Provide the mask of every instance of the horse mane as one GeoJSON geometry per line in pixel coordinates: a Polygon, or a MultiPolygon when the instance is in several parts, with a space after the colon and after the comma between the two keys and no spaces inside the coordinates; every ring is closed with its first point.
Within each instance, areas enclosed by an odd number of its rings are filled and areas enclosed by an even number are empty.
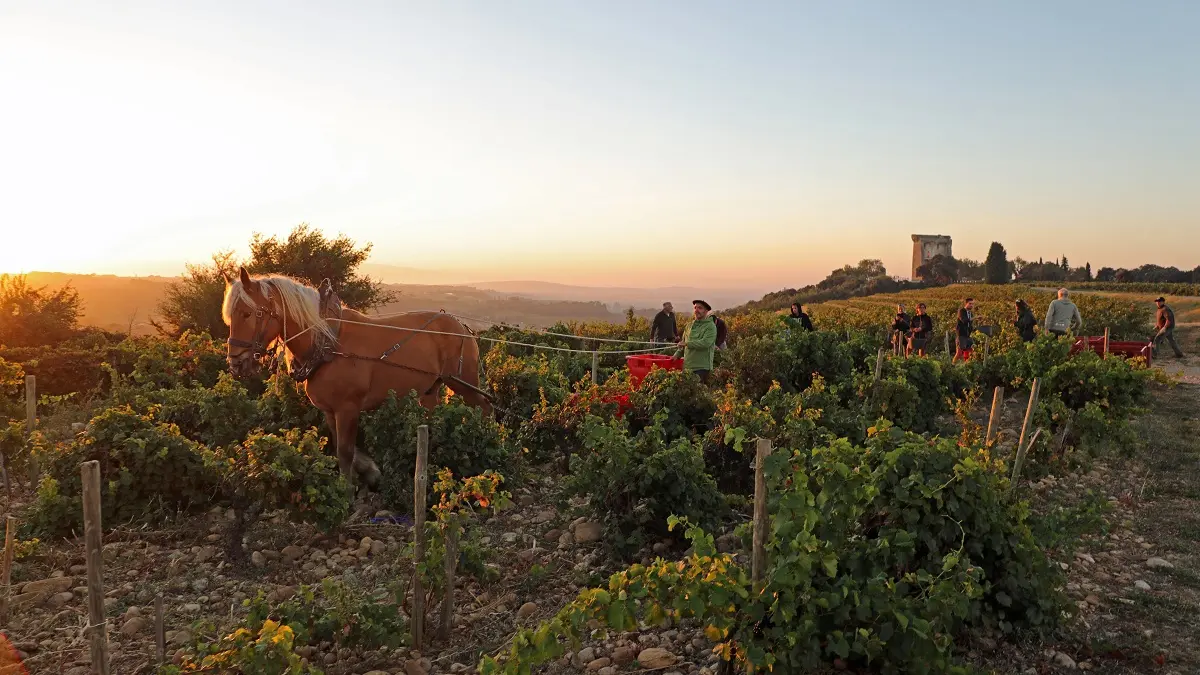
{"type": "MultiPolygon", "coordinates": [[[[324,336],[332,342],[336,342],[335,333],[326,320],[320,316],[319,295],[317,289],[308,286],[290,277],[276,274],[252,276],[252,281],[260,283],[262,290],[269,300],[276,296],[280,299],[284,314],[298,324],[300,331],[311,330],[324,336]]],[[[257,308],[257,304],[244,287],[240,279],[236,279],[227,285],[222,306],[222,317],[226,325],[231,325],[233,308],[240,300],[253,308],[257,308]]]]}

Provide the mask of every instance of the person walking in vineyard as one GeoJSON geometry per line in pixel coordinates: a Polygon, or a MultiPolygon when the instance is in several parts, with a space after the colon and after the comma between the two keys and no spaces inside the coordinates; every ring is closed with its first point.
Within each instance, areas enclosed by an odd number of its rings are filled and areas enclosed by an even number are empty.
{"type": "Polygon", "coordinates": [[[1166,303],[1165,298],[1160,296],[1155,301],[1157,306],[1156,319],[1156,327],[1157,331],[1153,341],[1155,354],[1163,341],[1167,342],[1173,350],[1176,358],[1185,358],[1174,336],[1175,320],[1173,311],[1166,303]]]}
{"type": "Polygon", "coordinates": [[[907,355],[911,356],[914,351],[919,356],[925,356],[927,344],[933,333],[933,320],[926,312],[926,304],[918,303],[910,325],[910,334],[907,347],[907,355]]]}
{"type": "Polygon", "coordinates": [[[814,327],[808,314],[803,311],[803,306],[798,303],[792,303],[788,320],[789,327],[796,326],[805,331],[813,331],[814,327]]]}
{"type": "Polygon", "coordinates": [[[676,356],[683,356],[683,367],[697,374],[703,383],[707,383],[713,367],[714,353],[717,342],[717,327],[710,314],[711,306],[703,300],[693,300],[693,320],[684,331],[680,349],[676,351],[676,356]]]}
{"type": "Polygon", "coordinates": [[[957,361],[961,358],[964,362],[971,358],[973,343],[972,333],[974,332],[973,319],[973,298],[966,298],[963,305],[958,311],[956,327],[957,347],[952,362],[957,361]]]}
{"type": "Polygon", "coordinates": [[[1035,330],[1037,323],[1036,319],[1028,305],[1023,299],[1016,299],[1016,306],[1017,315],[1014,324],[1023,342],[1032,342],[1035,338],[1035,330]]]}
{"type": "Polygon", "coordinates": [[[1069,298],[1069,291],[1065,288],[1060,288],[1057,293],[1057,299],[1050,303],[1045,321],[1045,330],[1059,337],[1065,336],[1070,330],[1082,330],[1083,322],[1078,308],[1069,298]]]}
{"type": "Polygon", "coordinates": [[[679,339],[675,315],[673,310],[673,306],[671,302],[665,302],[661,311],[656,314],[653,320],[651,328],[651,342],[666,344],[676,343],[679,339]]]}
{"type": "Polygon", "coordinates": [[[902,304],[898,304],[896,314],[890,328],[891,330],[891,343],[894,352],[898,354],[904,337],[910,330],[910,323],[909,318],[902,304]]]}

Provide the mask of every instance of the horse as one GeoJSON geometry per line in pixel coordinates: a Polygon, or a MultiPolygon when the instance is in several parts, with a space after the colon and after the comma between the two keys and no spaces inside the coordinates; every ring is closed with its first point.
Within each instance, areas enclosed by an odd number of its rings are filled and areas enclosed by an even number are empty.
{"type": "Polygon", "coordinates": [[[254,371],[269,346],[282,345],[292,377],[302,382],[308,398],[324,415],[335,440],[339,469],[353,484],[359,474],[370,488],[376,486],[381,473],[372,458],[355,447],[360,413],[377,408],[392,392],[418,391],[421,405],[431,410],[438,402],[439,384],[445,384],[468,403],[491,413],[490,397],[479,388],[480,350],[473,332],[456,318],[443,312],[417,311],[386,317],[370,316],[340,305],[326,279],[319,290],[284,275],[250,275],[243,266],[236,280],[227,279],[221,314],[231,333],[227,341],[227,362],[231,373],[238,377],[254,371]]]}

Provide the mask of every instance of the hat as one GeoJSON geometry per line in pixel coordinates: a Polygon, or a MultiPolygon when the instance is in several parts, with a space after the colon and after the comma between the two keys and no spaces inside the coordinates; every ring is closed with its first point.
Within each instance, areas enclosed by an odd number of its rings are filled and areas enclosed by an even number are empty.
{"type": "Polygon", "coordinates": [[[711,306],[706,301],[702,300],[693,300],[692,303],[694,305],[700,305],[705,308],[706,311],[711,311],[711,306]]]}
{"type": "Polygon", "coordinates": [[[1165,302],[1165,298],[1161,296],[1154,301],[1157,302],[1165,302]]]}

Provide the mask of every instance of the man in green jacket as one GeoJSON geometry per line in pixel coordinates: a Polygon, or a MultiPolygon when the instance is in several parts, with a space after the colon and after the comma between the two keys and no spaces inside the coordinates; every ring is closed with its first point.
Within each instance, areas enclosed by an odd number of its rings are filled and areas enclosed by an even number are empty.
{"type": "MultiPolygon", "coordinates": [[[[681,343],[685,369],[695,372],[703,382],[707,383],[712,371],[717,334],[715,322],[710,315],[711,306],[703,300],[693,300],[694,319],[685,331],[681,343]]],[[[680,350],[675,355],[679,356],[680,350]]]]}

